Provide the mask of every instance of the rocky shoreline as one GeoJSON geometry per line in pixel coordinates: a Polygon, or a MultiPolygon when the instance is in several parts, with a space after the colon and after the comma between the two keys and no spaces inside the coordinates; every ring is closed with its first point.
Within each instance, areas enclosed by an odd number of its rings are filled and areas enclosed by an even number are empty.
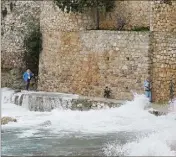
{"type": "Polygon", "coordinates": [[[5,125],[9,123],[10,122],[17,122],[17,119],[10,117],[4,116],[6,117],[2,117],[1,120],[1,125],[5,125]]]}

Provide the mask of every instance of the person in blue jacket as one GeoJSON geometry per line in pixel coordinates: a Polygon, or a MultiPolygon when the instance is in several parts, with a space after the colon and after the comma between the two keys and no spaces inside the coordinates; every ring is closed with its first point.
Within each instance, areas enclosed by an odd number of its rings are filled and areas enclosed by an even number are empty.
{"type": "Polygon", "coordinates": [[[31,79],[34,75],[30,70],[31,69],[27,69],[27,71],[23,74],[23,78],[26,84],[26,90],[30,89],[29,88],[31,79]]]}
{"type": "Polygon", "coordinates": [[[152,102],[152,95],[151,90],[152,88],[150,78],[149,77],[145,80],[144,84],[144,88],[146,97],[148,97],[150,102],[152,102]]]}

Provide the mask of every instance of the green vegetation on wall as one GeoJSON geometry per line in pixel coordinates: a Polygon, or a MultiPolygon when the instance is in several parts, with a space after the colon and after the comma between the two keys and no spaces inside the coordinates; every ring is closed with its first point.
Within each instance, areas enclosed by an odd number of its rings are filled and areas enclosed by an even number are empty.
{"type": "Polygon", "coordinates": [[[99,29],[99,22],[100,18],[99,16],[100,12],[105,11],[103,12],[108,12],[112,10],[113,9],[115,5],[114,4],[114,0],[79,0],[81,1],[75,0],[54,0],[56,4],[64,13],[65,10],[68,14],[70,12],[77,13],[75,12],[81,13],[85,12],[85,10],[89,9],[93,9],[95,10],[96,18],[96,29],[99,29]]]}
{"type": "Polygon", "coordinates": [[[148,27],[135,27],[130,30],[132,31],[150,31],[150,28],[148,27]]]}

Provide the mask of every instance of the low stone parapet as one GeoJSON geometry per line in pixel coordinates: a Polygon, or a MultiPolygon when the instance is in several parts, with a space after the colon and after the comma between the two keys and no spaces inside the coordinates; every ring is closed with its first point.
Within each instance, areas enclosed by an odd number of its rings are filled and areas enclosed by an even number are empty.
{"type": "Polygon", "coordinates": [[[11,102],[17,105],[22,106],[27,108],[31,111],[39,111],[41,112],[48,111],[48,112],[56,108],[65,109],[78,110],[85,111],[83,110],[97,109],[106,108],[117,107],[123,104],[125,102],[123,101],[118,100],[101,98],[91,97],[85,97],[77,95],[71,94],[58,93],[48,92],[20,92],[14,94],[11,100],[11,102]]]}

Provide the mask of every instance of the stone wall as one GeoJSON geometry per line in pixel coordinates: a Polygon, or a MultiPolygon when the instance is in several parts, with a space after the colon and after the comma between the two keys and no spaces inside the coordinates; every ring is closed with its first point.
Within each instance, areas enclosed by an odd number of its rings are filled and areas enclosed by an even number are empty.
{"type": "Polygon", "coordinates": [[[143,90],[142,86],[145,78],[148,75],[149,67],[148,51],[149,45],[149,33],[141,32],[129,32],[107,31],[90,31],[68,32],[61,32],[53,30],[48,30],[43,28],[43,40],[44,40],[39,69],[40,74],[39,79],[38,89],[45,91],[55,91],[69,93],[74,93],[89,96],[103,96],[103,89],[108,85],[112,90],[112,98],[123,99],[132,98],[131,90],[139,92],[143,90]]]}
{"type": "Polygon", "coordinates": [[[40,72],[39,79],[38,89],[46,91],[56,91],[70,93],[74,93],[89,96],[103,96],[103,89],[108,85],[112,91],[112,98],[123,99],[132,99],[131,89],[139,92],[143,92],[143,82],[149,71],[150,61],[148,56],[149,42],[149,33],[145,32],[128,32],[106,31],[86,31],[86,29],[91,29],[95,28],[95,23],[93,19],[93,15],[91,13],[86,15],[82,14],[69,14],[61,12],[58,7],[57,7],[51,2],[45,1],[47,2],[42,3],[40,20],[40,24],[43,36],[43,50],[40,57],[39,74],[40,72]]]}
{"type": "Polygon", "coordinates": [[[135,27],[149,27],[150,25],[150,1],[132,1],[126,0],[128,1],[115,1],[115,7],[113,11],[108,13],[105,13],[101,14],[100,19],[100,28],[105,29],[116,29],[119,27],[120,23],[125,22],[125,24],[124,29],[129,30],[134,28],[135,27]]]}
{"type": "Polygon", "coordinates": [[[168,101],[170,97],[170,81],[172,80],[174,84],[174,91],[175,91],[174,95],[176,96],[176,32],[154,32],[153,35],[152,43],[153,49],[152,58],[153,60],[152,69],[153,91],[153,99],[156,101],[168,101]]]}
{"type": "MultiPolygon", "coordinates": [[[[90,11],[89,13],[83,14],[66,14],[60,11],[58,7],[54,5],[52,1],[42,1],[42,3],[39,1],[6,1],[4,0],[1,2],[2,6],[2,10],[1,14],[2,16],[1,23],[2,27],[1,31],[2,39],[2,49],[1,47],[2,61],[1,63],[2,67],[2,80],[1,82],[3,87],[5,86],[9,87],[18,88],[22,85],[22,81],[21,77],[22,73],[26,69],[25,64],[23,60],[24,53],[24,49],[23,44],[25,35],[28,34],[31,29],[29,25],[39,24],[39,20],[40,10],[42,10],[42,13],[40,17],[41,25],[41,31],[44,24],[46,28],[50,30],[69,31],[76,31],[90,29],[95,29],[95,21],[94,12],[90,11]]],[[[117,1],[114,11],[106,14],[102,14],[100,18],[100,28],[105,29],[117,29],[117,21],[118,17],[122,17],[126,20],[126,24],[125,29],[129,29],[133,26],[148,26],[148,9],[147,5],[142,5],[146,2],[142,2],[117,1]],[[138,12],[138,14],[135,13],[138,12]]]]}
{"type": "Polygon", "coordinates": [[[7,86],[5,87],[10,87],[19,88],[22,84],[22,73],[26,69],[25,64],[23,59],[24,53],[25,50],[23,46],[24,44],[24,37],[32,30],[31,27],[36,25],[39,24],[40,6],[40,2],[38,1],[2,1],[1,4],[1,9],[2,7],[1,14],[2,15],[1,22],[1,59],[2,79],[1,83],[2,87],[7,86]]]}
{"type": "Polygon", "coordinates": [[[164,3],[163,1],[157,1],[151,2],[151,19],[150,30],[153,31],[163,31],[176,32],[176,1],[167,0],[168,3],[164,3]]]}
{"type": "Polygon", "coordinates": [[[153,34],[151,40],[152,46],[151,44],[152,52],[151,50],[152,57],[152,61],[153,63],[151,67],[151,72],[153,83],[153,100],[156,101],[168,101],[170,97],[170,84],[171,80],[173,81],[174,85],[174,96],[176,96],[176,15],[176,2],[168,0],[165,4],[164,1],[158,1],[152,2],[151,24],[150,27],[153,32],[151,33],[153,34]]]}
{"type": "Polygon", "coordinates": [[[75,93],[92,96],[103,96],[103,89],[107,84],[112,90],[112,98],[124,99],[132,97],[130,90],[135,90],[142,93],[142,86],[144,79],[148,74],[152,76],[153,84],[153,100],[160,101],[168,100],[169,92],[169,83],[171,76],[174,83],[176,79],[175,72],[176,68],[175,57],[176,51],[175,47],[176,31],[176,1],[161,1],[116,1],[116,6],[113,12],[101,14],[100,21],[100,28],[105,29],[116,29],[118,26],[118,20],[125,20],[126,24],[124,28],[129,29],[136,27],[150,27],[151,32],[128,32],[106,31],[87,31],[87,29],[95,29],[95,21],[94,12],[90,12],[85,14],[69,14],[61,12],[57,6],[51,1],[42,1],[41,6],[39,1],[2,1],[2,10],[1,14],[5,14],[5,7],[7,10],[7,15],[3,16],[1,21],[2,25],[1,35],[2,49],[1,47],[2,55],[1,63],[2,67],[2,86],[6,86],[10,87],[19,88],[22,80],[21,77],[22,72],[26,68],[23,59],[24,51],[23,44],[25,35],[30,31],[29,24],[39,24],[43,35],[43,51],[40,60],[40,72],[39,89],[49,91],[57,91],[75,93]]]}
{"type": "Polygon", "coordinates": [[[46,29],[56,31],[64,31],[62,32],[69,31],[79,31],[89,29],[95,29],[95,23],[94,21],[92,12],[87,12],[89,13],[83,14],[64,13],[51,1],[44,1],[41,3],[41,7],[40,22],[41,30],[46,29]]]}
{"type": "MultiPolygon", "coordinates": [[[[107,13],[101,12],[100,17],[100,29],[117,29],[119,26],[119,22],[123,20],[125,23],[124,29],[125,29],[129,30],[134,28],[135,27],[149,27],[150,23],[150,2],[148,1],[115,1],[115,7],[112,11],[107,13]]],[[[75,14],[71,13],[67,14],[68,13],[63,13],[52,1],[48,2],[49,1],[44,1],[41,8],[42,10],[40,19],[42,22],[41,26],[43,25],[47,25],[48,29],[52,29],[64,31],[75,31],[89,29],[95,29],[96,27],[95,13],[93,10],[88,12],[85,14],[75,14]],[[47,14],[51,15],[53,16],[47,16],[49,15],[47,14]]]]}

